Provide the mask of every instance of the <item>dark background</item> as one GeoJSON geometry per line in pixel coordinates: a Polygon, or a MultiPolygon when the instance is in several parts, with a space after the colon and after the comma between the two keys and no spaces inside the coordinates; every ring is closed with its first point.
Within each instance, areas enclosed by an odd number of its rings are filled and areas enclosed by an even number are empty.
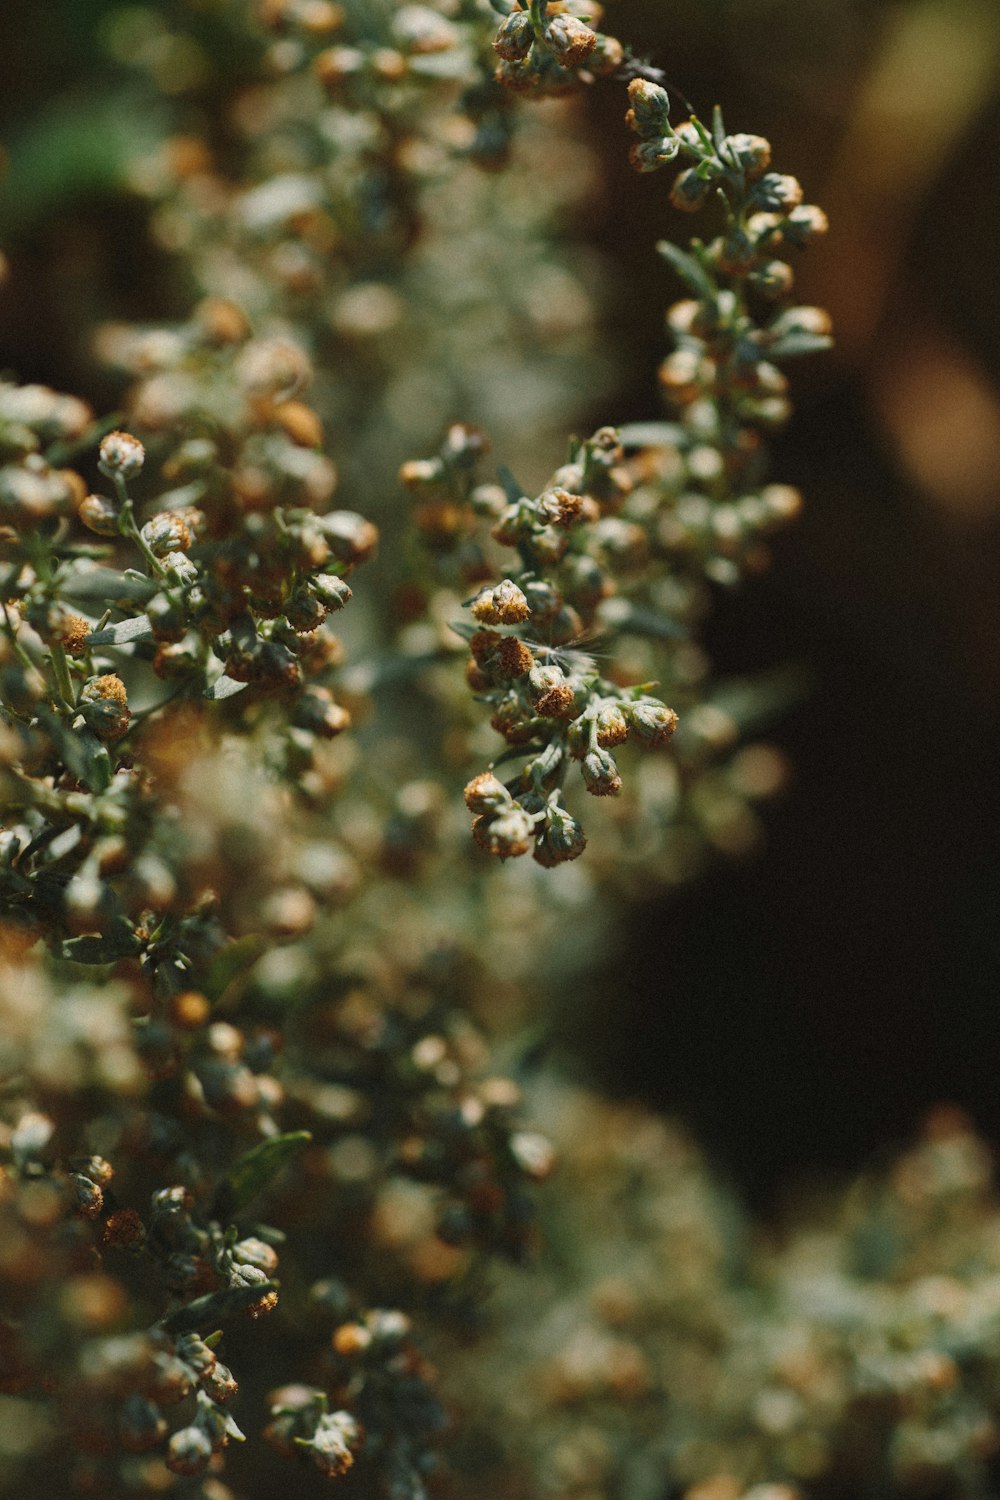
{"type": "MultiPolygon", "coordinates": [[[[637,1087],[655,1104],[679,1111],[750,1198],[769,1203],[794,1180],[850,1171],[906,1140],[935,1101],[960,1102],[995,1143],[1000,1141],[1000,840],[1000,297],[995,270],[1000,233],[1000,75],[997,13],[975,3],[671,5],[671,23],[637,0],[614,7],[618,31],[656,55],[701,113],[722,101],[729,127],[767,134],[779,169],[794,172],[832,217],[829,240],[806,256],[797,281],[803,300],[830,308],[839,337],[837,353],[793,372],[798,412],[775,452],[775,474],[804,488],[807,508],[767,577],[721,603],[709,627],[709,649],[723,671],[800,660],[815,674],[812,695],[770,732],[795,766],[791,792],[769,814],[764,858],[716,873],[678,898],[635,911],[627,950],[610,965],[587,1047],[606,1085],[637,1087]]],[[[616,258],[644,288],[618,307],[620,335],[637,351],[629,408],[645,415],[661,329],[645,326],[648,244],[668,221],[636,228],[631,217],[649,199],[624,172],[602,231],[616,258]]]]}
{"type": "MultiPolygon", "coordinates": [[[[801,298],[831,308],[839,335],[837,352],[795,372],[797,416],[775,451],[775,475],[804,489],[808,507],[795,532],[779,544],[773,572],[717,607],[707,645],[725,673],[796,661],[811,670],[813,692],[771,732],[795,766],[789,793],[769,813],[765,856],[715,873],[673,899],[632,909],[627,935],[569,1033],[602,1085],[681,1113],[752,1202],[769,1205],[793,1180],[853,1169],[905,1138],[935,1101],[960,1102],[994,1141],[1000,1141],[1000,1006],[1000,854],[997,777],[1000,766],[1000,110],[1000,20],[993,0],[671,0],[623,0],[609,6],[608,29],[657,60],[703,115],[719,101],[730,127],[768,134],[779,170],[794,172],[831,215],[831,236],[803,262],[801,298]]],[[[0,366],[108,404],[116,395],[81,348],[79,328],[109,315],[147,320],[184,312],[188,289],[146,245],[143,207],[107,177],[136,85],[109,65],[99,34],[116,0],[7,0],[0,121],[11,159],[0,229],[14,272],[0,303],[0,366]]],[[[626,353],[615,411],[631,420],[656,414],[655,369],[665,347],[659,309],[677,293],[651,247],[657,236],[689,232],[623,161],[620,99],[597,94],[589,103],[595,136],[606,155],[605,190],[578,227],[615,266],[606,334],[626,353]]],[[[219,4],[178,4],[174,9],[237,78],[243,54],[219,4]]]]}

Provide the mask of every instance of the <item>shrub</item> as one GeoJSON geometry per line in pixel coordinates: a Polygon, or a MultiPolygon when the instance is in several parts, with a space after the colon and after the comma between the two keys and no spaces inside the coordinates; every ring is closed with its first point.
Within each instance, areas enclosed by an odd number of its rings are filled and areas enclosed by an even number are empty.
{"type": "MultiPolygon", "coordinates": [[[[698,1500],[735,1500],[749,1485],[848,1482],[868,1494],[947,1473],[957,1493],[979,1494],[989,1449],[992,1210],[980,1148],[955,1120],[899,1168],[891,1192],[860,1187],[820,1248],[800,1238],[760,1268],[742,1250],[735,1215],[678,1134],[589,1100],[552,1106],[554,1084],[506,1076],[502,1038],[558,985],[578,981],[623,892],[689,878],[713,852],[741,853],[755,838],[754,799],[781,784],[776,753],[748,743],[766,694],[716,682],[696,635],[714,596],[765,566],[769,537],[797,514],[798,492],[768,477],[767,438],[790,415],[784,362],[827,347],[826,315],[794,303],[792,259],[827,227],[760,137],[678,115],[658,69],[631,55],[586,0],[346,7],[320,0],[223,7],[238,59],[236,87],[207,91],[198,134],[178,114],[129,163],[157,242],[183,262],[195,304],[182,322],[97,329],[99,355],[129,379],[123,412],[97,419],[85,401],[33,384],[0,386],[2,1059],[2,1471],[10,1493],[262,1495],[289,1481],[314,1494],[336,1480],[400,1500],[426,1493],[654,1497],[693,1483],[698,1500]],[[573,99],[589,86],[619,91],[638,172],[669,171],[673,207],[707,214],[709,238],[659,247],[680,287],[660,376],[669,416],[573,438],[552,473],[553,435],[604,376],[588,335],[590,269],[553,245],[552,221],[591,169],[573,99]],[[561,1179],[535,1192],[554,1167],[545,1116],[568,1160],[561,1179]]],[[[148,54],[154,72],[200,52],[183,10],[148,54]]]]}

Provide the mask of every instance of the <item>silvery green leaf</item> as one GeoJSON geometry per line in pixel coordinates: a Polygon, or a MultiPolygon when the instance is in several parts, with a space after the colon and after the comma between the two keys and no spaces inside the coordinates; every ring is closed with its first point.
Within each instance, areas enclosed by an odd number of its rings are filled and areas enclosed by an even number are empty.
{"type": "Polygon", "coordinates": [[[118,646],[152,636],[152,626],[147,616],[139,615],[115,623],[87,637],[87,644],[91,646],[110,645],[118,646]]]}

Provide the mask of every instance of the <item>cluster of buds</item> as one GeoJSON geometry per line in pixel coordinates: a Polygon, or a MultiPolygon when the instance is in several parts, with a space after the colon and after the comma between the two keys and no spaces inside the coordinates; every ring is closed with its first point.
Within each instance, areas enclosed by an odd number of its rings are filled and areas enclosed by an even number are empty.
{"type": "MultiPolygon", "coordinates": [[[[616,432],[603,427],[584,443],[573,443],[568,458],[537,497],[529,499],[505,471],[502,486],[476,485],[468,462],[458,471],[452,455],[460,446],[452,432],[437,459],[405,464],[401,478],[411,490],[424,494],[421,515],[438,517],[446,505],[464,518],[449,529],[461,576],[464,554],[481,573],[485,552],[469,552],[467,537],[477,515],[491,522],[490,541],[518,552],[517,575],[482,585],[469,604],[475,627],[456,627],[469,642],[468,686],[492,711],[491,724],[524,763],[515,781],[506,785],[490,772],[474,779],[466,789],[466,804],[475,816],[474,837],[482,848],[503,858],[531,852],[545,866],[576,858],[586,845],[583,830],[562,804],[562,790],[570,763],[579,761],[584,787],[595,796],[617,795],[623,785],[611,750],[628,740],[652,750],[667,746],[677,723],[677,714],[649,693],[649,685],[619,685],[601,673],[586,647],[586,631],[605,626],[601,607],[610,600],[626,603],[650,554],[645,532],[620,514],[632,487],[616,432]]],[[[433,519],[434,544],[439,551],[444,537],[433,519]]]]}
{"type": "Polygon", "coordinates": [[[347,1410],[329,1411],[326,1391],[299,1385],[292,1385],[273,1391],[269,1397],[270,1421],[263,1435],[277,1451],[288,1457],[299,1456],[307,1458],[327,1477],[338,1477],[353,1467],[356,1455],[364,1440],[364,1431],[347,1410]]]}
{"type": "Polygon", "coordinates": [[[618,40],[597,30],[603,8],[593,0],[535,0],[523,7],[519,0],[496,5],[506,13],[492,45],[500,60],[494,76],[509,90],[542,96],[563,94],[597,77],[615,73],[624,63],[625,51],[618,40]]]}
{"type": "MultiPolygon", "coordinates": [[[[328,739],[346,728],[350,715],[330,700],[321,676],[338,658],[338,647],[324,623],[352,597],[345,577],[373,553],[377,529],[354,512],[327,509],[337,481],[334,466],[323,452],[320,420],[297,394],[310,378],[310,364],[299,346],[285,339],[253,339],[239,309],[207,303],[177,341],[173,356],[140,382],[133,399],[133,411],[158,444],[164,481],[171,485],[144,526],[135,526],[122,468],[111,469],[119,494],[118,530],[135,541],[145,556],[150,587],[143,601],[146,627],[111,626],[112,639],[132,642],[131,650],[150,658],[155,674],[186,692],[200,692],[216,699],[234,697],[245,688],[294,700],[302,734],[328,739]],[[209,403],[231,416],[213,439],[191,437],[184,431],[196,412],[209,403]]],[[[81,510],[82,521],[104,535],[98,505],[109,511],[115,502],[92,496],[81,510]]],[[[126,345],[119,354],[126,362],[141,358],[126,345]]],[[[111,435],[118,447],[126,435],[111,435]]]]}

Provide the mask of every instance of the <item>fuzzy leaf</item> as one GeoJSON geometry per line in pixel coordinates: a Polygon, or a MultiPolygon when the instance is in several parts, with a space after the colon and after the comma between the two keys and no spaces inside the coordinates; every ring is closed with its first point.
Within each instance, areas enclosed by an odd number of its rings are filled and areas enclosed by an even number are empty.
{"type": "Polygon", "coordinates": [[[274,1137],[260,1143],[244,1155],[232,1168],[217,1192],[213,1211],[220,1219],[227,1220],[247,1206],[269,1183],[278,1171],[297,1150],[313,1138],[309,1131],[295,1131],[274,1137]]]}
{"type": "Polygon", "coordinates": [[[63,593],[67,601],[84,603],[95,601],[102,606],[125,607],[135,603],[144,604],[156,591],[157,585],[150,579],[132,569],[122,572],[115,569],[99,567],[76,567],[64,578],[63,593]]]}
{"type": "Polygon", "coordinates": [[[217,701],[223,700],[233,696],[247,688],[247,683],[237,681],[222,673],[206,691],[205,697],[217,701]]]}
{"type": "Polygon", "coordinates": [[[147,615],[139,615],[115,623],[87,637],[88,646],[111,645],[117,646],[152,636],[152,625],[147,615]]]}

